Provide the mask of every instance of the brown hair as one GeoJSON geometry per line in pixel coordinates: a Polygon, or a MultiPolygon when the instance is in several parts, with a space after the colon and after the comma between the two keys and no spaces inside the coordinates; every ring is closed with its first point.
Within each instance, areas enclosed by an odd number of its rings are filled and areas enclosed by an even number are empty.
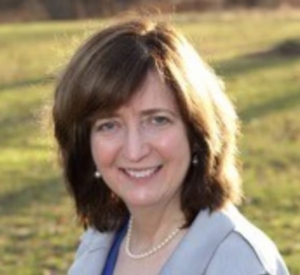
{"type": "Polygon", "coordinates": [[[91,156],[90,133],[94,118],[110,113],[129,101],[134,95],[150,70],[155,70],[160,74],[173,93],[187,128],[192,156],[198,155],[198,165],[191,165],[184,182],[181,197],[181,206],[186,218],[187,225],[191,224],[200,209],[208,208],[213,211],[222,207],[228,202],[237,202],[240,198],[240,181],[235,162],[236,147],[237,117],[231,102],[225,94],[222,83],[208,66],[204,63],[191,45],[179,33],[166,23],[156,23],[147,19],[135,19],[116,24],[98,32],[85,42],[73,57],[59,80],[56,88],[53,111],[55,134],[61,152],[64,175],[68,188],[75,200],[78,215],[84,226],[95,226],[100,232],[117,229],[129,213],[123,202],[112,193],[102,179],[94,178],[95,165],[91,156]]]}

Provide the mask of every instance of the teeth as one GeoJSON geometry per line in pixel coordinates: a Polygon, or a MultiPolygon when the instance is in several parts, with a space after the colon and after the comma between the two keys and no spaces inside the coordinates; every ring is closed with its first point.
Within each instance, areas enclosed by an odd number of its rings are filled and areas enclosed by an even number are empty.
{"type": "Polygon", "coordinates": [[[148,177],[154,173],[157,169],[157,167],[154,168],[142,170],[140,170],[136,171],[138,170],[129,169],[125,169],[125,172],[131,176],[137,178],[143,178],[148,177]]]}

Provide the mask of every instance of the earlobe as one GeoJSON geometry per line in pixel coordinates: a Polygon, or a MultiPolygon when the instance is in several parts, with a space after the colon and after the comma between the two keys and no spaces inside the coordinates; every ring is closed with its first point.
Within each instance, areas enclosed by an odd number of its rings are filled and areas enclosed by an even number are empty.
{"type": "Polygon", "coordinates": [[[195,153],[194,152],[192,159],[192,163],[195,167],[197,165],[199,161],[198,158],[197,154],[195,153]]]}
{"type": "Polygon", "coordinates": [[[196,143],[194,143],[192,147],[192,163],[195,167],[199,162],[199,159],[197,154],[199,151],[199,145],[196,143]]]}

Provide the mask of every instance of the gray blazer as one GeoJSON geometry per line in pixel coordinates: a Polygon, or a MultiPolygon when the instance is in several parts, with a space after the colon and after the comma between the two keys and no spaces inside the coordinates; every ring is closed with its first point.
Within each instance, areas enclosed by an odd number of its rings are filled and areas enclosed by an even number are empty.
{"type": "MultiPolygon", "coordinates": [[[[231,205],[222,210],[211,213],[207,210],[200,212],[184,237],[178,246],[160,272],[159,275],[288,275],[289,273],[277,249],[271,240],[263,233],[243,217],[234,206],[231,205]]],[[[75,261],[69,270],[68,275],[100,275],[105,264],[106,258],[113,240],[114,233],[106,234],[102,234],[95,230],[90,228],[83,235],[75,257],[75,261]]]]}

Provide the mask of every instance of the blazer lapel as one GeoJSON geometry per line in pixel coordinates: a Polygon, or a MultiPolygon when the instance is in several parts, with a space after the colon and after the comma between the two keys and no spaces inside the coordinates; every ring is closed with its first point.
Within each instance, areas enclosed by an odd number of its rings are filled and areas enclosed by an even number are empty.
{"type": "Polygon", "coordinates": [[[207,210],[205,210],[200,212],[189,229],[187,233],[161,271],[159,275],[176,275],[195,274],[200,275],[204,274],[216,250],[224,238],[233,230],[234,226],[224,211],[218,211],[211,213],[207,210]]]}
{"type": "Polygon", "coordinates": [[[98,275],[102,273],[109,250],[113,241],[114,233],[103,234],[99,233],[96,229],[88,229],[88,231],[84,233],[84,235],[76,256],[76,260],[75,261],[69,270],[68,275],[98,275]]]}

